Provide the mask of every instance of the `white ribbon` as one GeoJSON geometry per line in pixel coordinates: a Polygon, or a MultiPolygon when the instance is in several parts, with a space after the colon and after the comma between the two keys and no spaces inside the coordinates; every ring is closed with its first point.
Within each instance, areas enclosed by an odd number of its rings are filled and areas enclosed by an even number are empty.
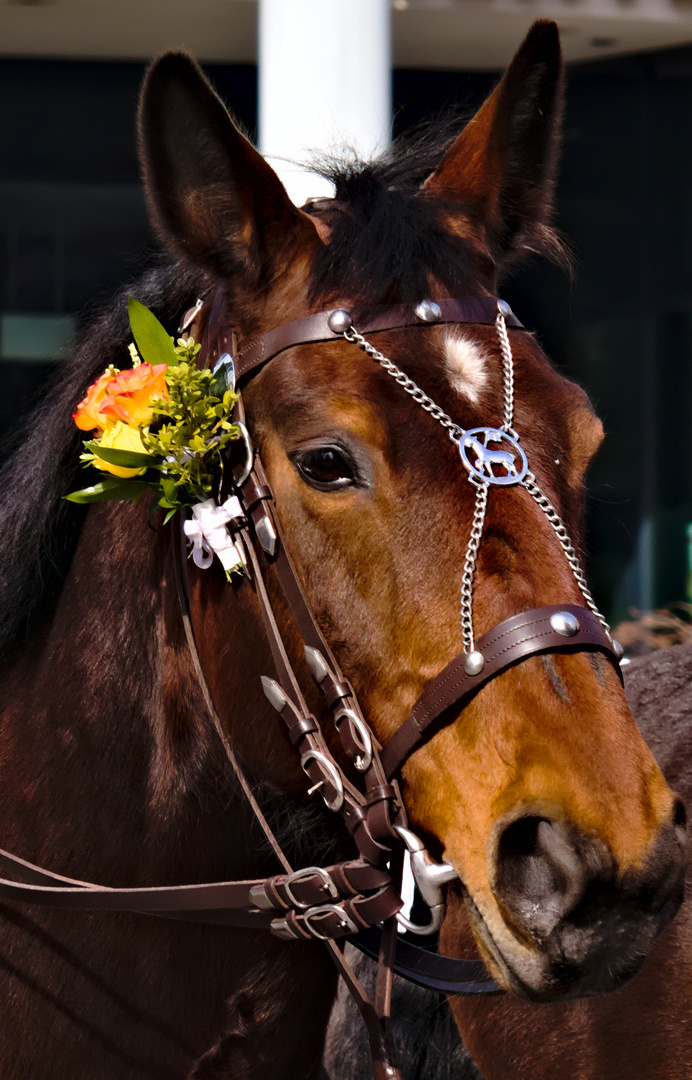
{"type": "Polygon", "coordinates": [[[192,554],[193,560],[199,568],[206,569],[211,566],[214,554],[218,556],[226,572],[232,571],[243,567],[244,561],[237,546],[228,531],[227,524],[235,518],[242,518],[243,514],[238,497],[232,496],[219,507],[213,498],[196,504],[192,508],[193,518],[184,522],[184,532],[193,545],[192,554]]]}

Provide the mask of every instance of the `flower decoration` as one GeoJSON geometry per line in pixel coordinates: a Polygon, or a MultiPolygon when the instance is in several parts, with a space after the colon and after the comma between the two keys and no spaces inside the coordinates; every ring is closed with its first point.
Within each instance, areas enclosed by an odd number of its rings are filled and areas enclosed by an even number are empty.
{"type": "Polygon", "coordinates": [[[161,508],[166,511],[166,522],[180,507],[205,505],[211,497],[226,446],[241,435],[238,427],[229,420],[238,397],[222,378],[196,366],[196,357],[200,347],[191,336],[174,342],[152,312],[129,296],[128,309],[135,344],[129,346],[132,367],[122,370],[111,365],[89,388],[72,417],[79,430],[93,433],[85,442],[81,462],[109,475],[103,481],[65,496],[77,504],[139,497],[145,490],[153,493],[152,509],[161,508]]]}

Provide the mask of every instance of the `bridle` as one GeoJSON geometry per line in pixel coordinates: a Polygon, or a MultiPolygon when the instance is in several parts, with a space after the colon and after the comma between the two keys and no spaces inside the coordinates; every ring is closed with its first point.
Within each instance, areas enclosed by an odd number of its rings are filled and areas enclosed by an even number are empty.
{"type": "Polygon", "coordinates": [[[258,601],[277,676],[261,678],[265,695],[282,719],[313,794],[319,794],[330,811],[339,815],[353,840],[358,856],[329,866],[292,867],[261,810],[226,735],[202,669],[190,615],[185,531],[174,530],[172,547],[178,595],[191,658],[209,714],[242,789],[280,865],[281,872],[265,879],[155,888],[113,889],[60,876],[0,850],[0,861],[22,880],[0,879],[0,894],[8,899],[73,908],[146,912],[161,916],[269,930],[283,940],[323,940],[356,1001],[368,1027],[378,1080],[398,1077],[386,1043],[385,1024],[389,1011],[393,970],[428,988],[451,993],[497,992],[480,963],[442,957],[397,939],[397,917],[409,932],[429,934],[440,927],[444,913],[443,885],[459,876],[451,866],[435,863],[408,825],[396,778],[406,760],[434,733],[453,720],[487,682],[527,657],[551,652],[599,651],[620,671],[621,652],[593,601],[565,526],[530,471],[513,422],[513,360],[506,326],[523,329],[506,304],[493,297],[450,299],[376,308],[361,319],[340,307],[291,321],[258,337],[238,351],[226,318],[221,289],[185,314],[180,328],[202,342],[200,361],[237,388],[287,348],[309,343],[347,341],[365,351],[452,437],[477,497],[462,577],[461,623],[464,649],[426,686],[405,721],[381,747],[311,610],[272,509],[274,494],[243,422],[242,399],[238,417],[245,444],[245,460],[233,469],[225,521],[258,601]],[[513,615],[475,641],[473,630],[473,580],[490,487],[522,484],[550,522],[588,606],[551,605],[513,615]],[[463,430],[403,372],[367,340],[372,333],[404,327],[476,323],[496,326],[503,360],[504,410],[502,427],[463,430]],[[337,731],[348,768],[331,751],[322,723],[310,710],[285,647],[264,579],[272,565],[305,650],[306,661],[337,731]],[[370,1001],[335,941],[346,937],[379,960],[375,1004],[370,1001]],[[423,928],[400,916],[403,852],[408,851],[417,888],[432,914],[423,928]]]}

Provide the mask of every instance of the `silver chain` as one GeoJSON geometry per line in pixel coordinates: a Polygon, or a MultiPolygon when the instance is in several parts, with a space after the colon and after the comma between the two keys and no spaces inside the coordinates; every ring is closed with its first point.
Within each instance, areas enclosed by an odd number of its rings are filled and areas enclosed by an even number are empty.
{"type": "Polygon", "coordinates": [[[344,338],[350,342],[355,344],[380,365],[416,402],[448,431],[449,436],[453,442],[457,443],[465,433],[464,429],[456,424],[452,420],[418,385],[390,360],[379,351],[358,332],[355,328],[351,327],[343,333],[344,338]]]}
{"type": "Polygon", "coordinates": [[[461,618],[462,636],[464,652],[469,653],[474,652],[473,605],[473,586],[479,547],[485,520],[489,485],[485,482],[477,485],[476,499],[470,534],[462,576],[461,593],[461,618]]]}
{"type": "MultiPolygon", "coordinates": [[[[476,499],[470,535],[465,557],[461,589],[461,621],[464,650],[468,654],[474,651],[473,609],[473,587],[478,555],[486,513],[489,483],[472,482],[477,489],[476,499]]],[[[360,348],[375,361],[427,412],[444,427],[453,442],[458,445],[465,434],[465,429],[458,425],[407,375],[360,334],[353,326],[343,332],[343,337],[360,348]]],[[[598,609],[590,591],[578,557],[564,523],[548,498],[538,485],[534,475],[529,471],[521,482],[543,512],[554,531],[588,607],[598,619],[610,638],[610,627],[598,609]]],[[[495,323],[502,357],[504,401],[503,410],[503,430],[518,442],[519,437],[513,428],[514,400],[514,369],[513,356],[503,313],[499,310],[495,323]]]]}
{"type": "Polygon", "coordinates": [[[536,482],[535,476],[529,472],[522,482],[525,488],[534,499],[545,515],[556,535],[588,607],[597,618],[610,638],[610,627],[596,605],[589,588],[578,557],[564,523],[548,498],[536,482]]]}
{"type": "Polygon", "coordinates": [[[513,357],[506,327],[505,318],[499,310],[495,324],[497,332],[502,356],[503,372],[504,400],[503,429],[508,433],[516,437],[513,427],[514,397],[514,370],[513,357]]]}

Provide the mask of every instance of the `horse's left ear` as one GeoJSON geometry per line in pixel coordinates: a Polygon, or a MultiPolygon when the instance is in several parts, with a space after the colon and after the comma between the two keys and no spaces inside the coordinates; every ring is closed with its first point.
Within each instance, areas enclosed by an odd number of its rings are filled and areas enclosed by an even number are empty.
{"type": "Polygon", "coordinates": [[[542,19],[533,25],[500,83],[452,145],[436,170],[423,186],[424,193],[461,208],[482,227],[492,256],[498,263],[526,245],[530,247],[549,218],[562,109],[563,87],[563,65],[557,25],[542,19]]]}
{"type": "Polygon", "coordinates": [[[197,65],[184,53],[167,53],[154,62],[147,72],[139,101],[139,152],[151,217],[164,242],[176,252],[239,286],[254,287],[262,280],[268,280],[281,269],[276,263],[279,252],[284,261],[297,253],[302,244],[319,242],[314,226],[308,216],[293,205],[274,170],[236,127],[228,112],[197,65]]]}

